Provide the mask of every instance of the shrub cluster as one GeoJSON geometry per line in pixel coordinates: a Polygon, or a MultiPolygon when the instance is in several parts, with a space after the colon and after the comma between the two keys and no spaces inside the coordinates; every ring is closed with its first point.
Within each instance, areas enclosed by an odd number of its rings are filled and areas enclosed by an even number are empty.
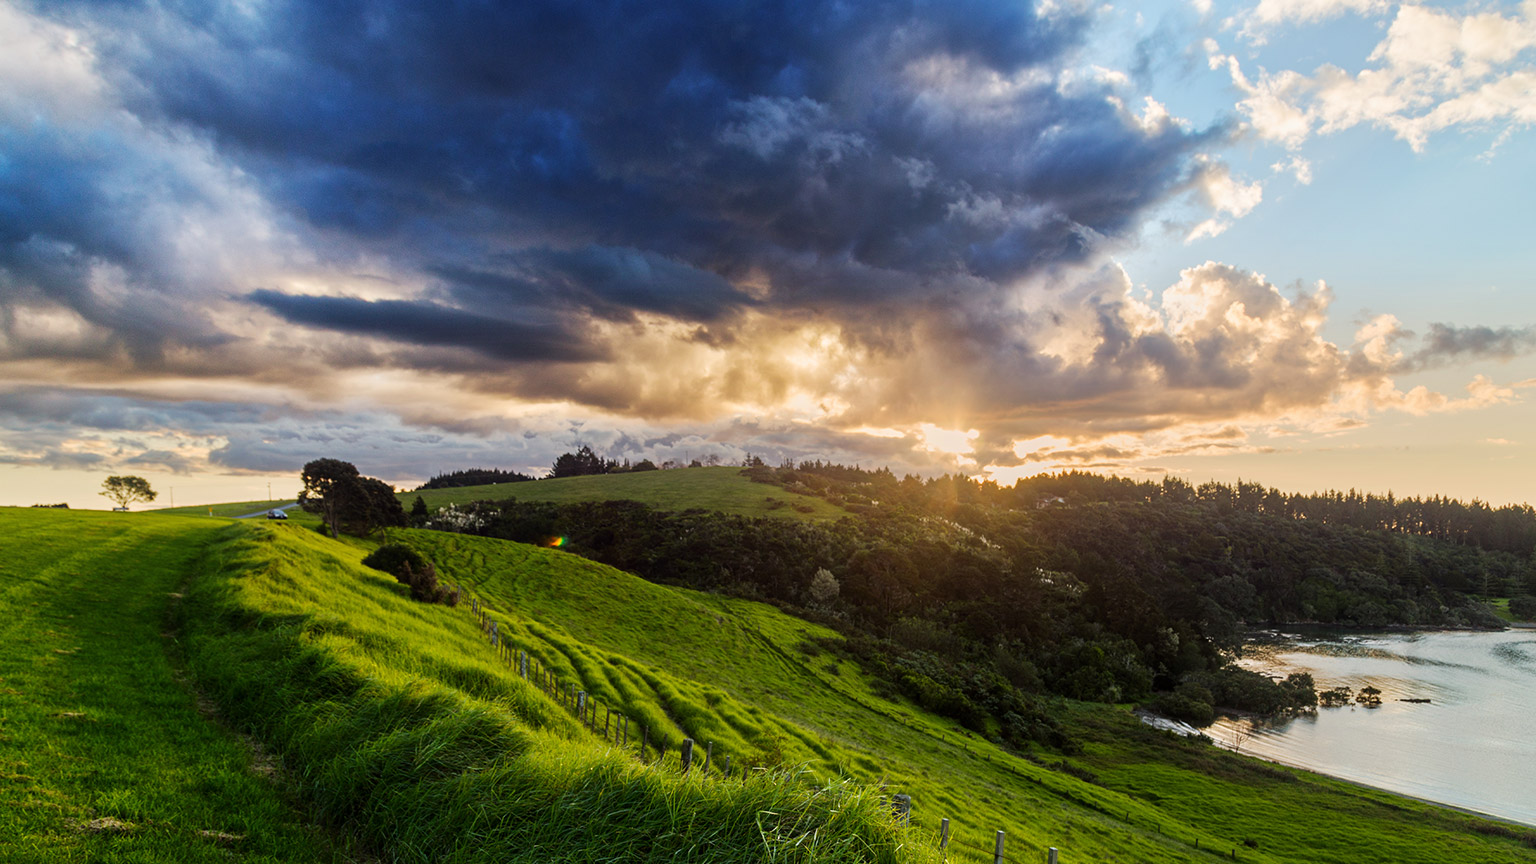
{"type": "Polygon", "coordinates": [[[1253,671],[1230,665],[1215,671],[1190,673],[1173,691],[1158,694],[1146,705],[1159,713],[1201,728],[1213,722],[1216,707],[1230,708],[1268,716],[1315,709],[1319,701],[1313,678],[1308,673],[1293,673],[1280,682],[1253,671]]]}
{"type": "Polygon", "coordinates": [[[1527,621],[1536,619],[1536,595],[1520,595],[1511,598],[1509,602],[1509,611],[1515,618],[1527,621]]]}
{"type": "Polygon", "coordinates": [[[414,550],[407,546],[399,544],[387,544],[380,547],[362,560],[363,564],[390,574],[409,587],[412,599],[423,602],[456,605],[458,597],[456,593],[439,584],[435,567],[414,550]]]}

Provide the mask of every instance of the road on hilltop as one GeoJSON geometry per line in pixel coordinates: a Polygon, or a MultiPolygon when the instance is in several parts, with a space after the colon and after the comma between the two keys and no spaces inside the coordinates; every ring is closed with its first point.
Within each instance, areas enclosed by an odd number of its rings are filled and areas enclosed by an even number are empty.
{"type": "Polygon", "coordinates": [[[275,507],[265,508],[254,512],[234,517],[241,519],[252,518],[265,515],[273,510],[285,511],[299,505],[296,502],[275,507]]]}

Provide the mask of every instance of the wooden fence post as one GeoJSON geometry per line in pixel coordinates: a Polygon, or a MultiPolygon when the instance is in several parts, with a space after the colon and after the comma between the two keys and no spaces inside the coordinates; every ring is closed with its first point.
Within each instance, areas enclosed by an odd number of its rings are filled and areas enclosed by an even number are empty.
{"type": "Polygon", "coordinates": [[[610,723],[612,714],[611,709],[605,706],[604,739],[609,740],[610,738],[610,723]]]}
{"type": "Polygon", "coordinates": [[[731,758],[728,753],[724,758],[723,775],[725,779],[729,779],[731,767],[731,758]]]}
{"type": "Polygon", "coordinates": [[[942,852],[946,850],[950,837],[950,819],[946,817],[941,819],[939,847],[942,852]]]}
{"type": "Polygon", "coordinates": [[[706,755],[702,770],[702,774],[707,777],[712,757],[713,742],[711,741],[706,743],[706,755]]]}
{"type": "Polygon", "coordinates": [[[893,814],[898,822],[902,825],[905,826],[910,824],[911,801],[911,796],[907,794],[895,794],[892,799],[892,806],[893,814]]]}
{"type": "Polygon", "coordinates": [[[1047,851],[1047,864],[1058,864],[1058,849],[1055,847],[1049,847],[1047,851]]]}
{"type": "Polygon", "coordinates": [[[522,679],[527,679],[528,675],[528,658],[526,652],[527,651],[519,650],[519,674],[522,679]]]}
{"type": "Polygon", "coordinates": [[[497,622],[493,621],[491,623],[491,645],[494,647],[499,645],[499,635],[497,622]]]}
{"type": "Polygon", "coordinates": [[[686,775],[690,770],[693,754],[693,742],[691,738],[684,738],[680,750],[681,771],[686,775]]]}
{"type": "Polygon", "coordinates": [[[997,830],[996,834],[994,856],[994,864],[1004,864],[1004,856],[1005,834],[1004,830],[997,830]]]}
{"type": "Polygon", "coordinates": [[[586,707],[587,695],[585,691],[578,691],[576,698],[576,714],[579,721],[582,718],[586,707]]]}

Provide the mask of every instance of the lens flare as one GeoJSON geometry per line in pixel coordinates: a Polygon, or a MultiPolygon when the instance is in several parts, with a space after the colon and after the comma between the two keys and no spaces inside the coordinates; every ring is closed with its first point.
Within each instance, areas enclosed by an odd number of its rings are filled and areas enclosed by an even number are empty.
{"type": "Polygon", "coordinates": [[[567,538],[564,536],[558,536],[547,539],[545,545],[550,548],[559,548],[564,546],[567,542],[567,538]]]}

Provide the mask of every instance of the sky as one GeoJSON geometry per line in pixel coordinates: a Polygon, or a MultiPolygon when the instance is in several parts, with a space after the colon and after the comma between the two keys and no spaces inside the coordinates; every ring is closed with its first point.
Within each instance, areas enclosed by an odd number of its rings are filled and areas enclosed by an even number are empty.
{"type": "Polygon", "coordinates": [[[1044,471],[1086,470],[1138,478],[1247,479],[1293,492],[1345,488],[1512,503],[1536,501],[1536,0],[1413,5],[1371,0],[1081,2],[518,2],[31,2],[0,0],[0,505],[111,506],[97,494],[108,474],[143,475],[162,493],[155,506],[293,496],[305,461],[331,456],[404,488],[455,468],[496,467],[538,474],[580,443],[612,459],[811,459],[1012,481],[1044,471]]]}

